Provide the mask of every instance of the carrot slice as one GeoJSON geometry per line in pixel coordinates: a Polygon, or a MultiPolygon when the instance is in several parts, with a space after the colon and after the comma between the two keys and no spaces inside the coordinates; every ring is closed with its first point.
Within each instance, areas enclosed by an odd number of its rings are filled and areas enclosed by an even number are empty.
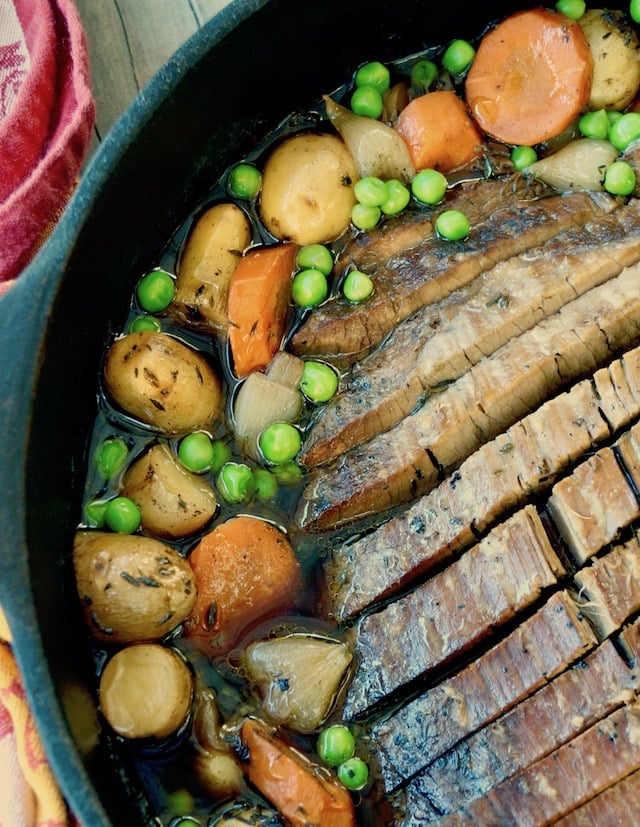
{"type": "Polygon", "coordinates": [[[286,535],[274,525],[258,518],[240,515],[221,523],[201,539],[189,556],[189,562],[194,573],[198,596],[191,613],[184,623],[186,636],[206,639],[206,648],[211,651],[228,651],[249,626],[294,605],[301,586],[301,579],[299,563],[286,535]]]}
{"type": "Polygon", "coordinates": [[[294,827],[355,827],[355,814],[353,802],[348,791],[280,739],[263,723],[255,719],[246,719],[241,728],[241,739],[248,752],[248,778],[276,808],[283,817],[294,827]]]}
{"type": "Polygon", "coordinates": [[[231,279],[228,298],[229,340],[235,373],[239,377],[244,377],[254,370],[264,368],[279,348],[285,329],[289,305],[291,280],[296,254],[296,245],[282,244],[277,246],[257,248],[249,251],[239,262],[231,279]]]}
{"type": "Polygon", "coordinates": [[[593,63],[588,43],[579,23],[548,9],[537,8],[512,14],[482,38],[467,78],[465,88],[466,99],[472,114],[483,131],[508,144],[530,146],[547,140],[563,132],[585,108],[589,100],[593,63]]]}
{"type": "Polygon", "coordinates": [[[431,168],[446,172],[464,165],[479,155],[482,149],[482,137],[469,115],[463,101],[452,91],[445,90],[427,93],[412,100],[401,112],[396,123],[396,128],[406,143],[416,170],[431,168]]]}

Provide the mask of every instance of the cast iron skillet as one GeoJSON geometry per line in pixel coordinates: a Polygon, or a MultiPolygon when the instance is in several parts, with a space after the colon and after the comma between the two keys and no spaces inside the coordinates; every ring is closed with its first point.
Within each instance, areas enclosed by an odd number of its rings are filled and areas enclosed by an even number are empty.
{"type": "Polygon", "coordinates": [[[359,63],[372,59],[389,60],[456,37],[474,37],[490,20],[535,4],[500,0],[469,5],[441,0],[234,0],[165,66],[115,127],[89,166],[72,201],[49,242],[0,304],[1,398],[0,599],[15,635],[15,650],[53,769],[71,806],[85,827],[151,823],[152,816],[124,756],[114,759],[100,747],[84,758],[73,737],[83,705],[69,687],[90,687],[93,665],[79,619],[68,564],[73,532],[79,518],[88,441],[94,413],[100,356],[114,326],[123,320],[131,291],[140,274],[152,265],[172,232],[231,161],[237,160],[278,121],[340,85],[359,63]]]}

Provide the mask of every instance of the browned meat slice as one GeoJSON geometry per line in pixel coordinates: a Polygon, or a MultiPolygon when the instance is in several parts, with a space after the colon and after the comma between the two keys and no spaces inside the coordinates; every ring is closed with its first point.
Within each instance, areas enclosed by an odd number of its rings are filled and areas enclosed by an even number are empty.
{"type": "Polygon", "coordinates": [[[622,629],[617,638],[619,644],[626,657],[636,665],[640,664],[640,617],[622,629]]]}
{"type": "Polygon", "coordinates": [[[640,542],[636,536],[627,542],[615,547],[608,553],[573,575],[579,590],[579,598],[584,613],[588,616],[600,635],[607,636],[617,629],[631,616],[640,610],[640,542]]]}
{"type": "Polygon", "coordinates": [[[376,749],[375,758],[390,789],[414,775],[472,732],[496,719],[595,647],[597,641],[589,625],[570,596],[565,592],[556,592],[545,605],[502,640],[463,669],[432,688],[371,729],[370,738],[376,749]]]}
{"type": "Polygon", "coordinates": [[[637,770],[610,787],[568,815],[555,822],[556,827],[637,827],[640,810],[640,771],[637,770]]]}
{"type": "Polygon", "coordinates": [[[423,407],[386,433],[378,436],[365,445],[344,455],[332,465],[316,470],[305,489],[296,514],[297,527],[309,530],[330,530],[411,501],[429,491],[437,482],[439,469],[452,470],[484,442],[491,439],[571,381],[597,369],[616,352],[636,343],[640,335],[640,296],[637,290],[640,264],[624,269],[619,276],[587,292],[474,366],[445,390],[428,398],[423,407]]]}
{"type": "Polygon", "coordinates": [[[432,823],[442,816],[479,797],[507,778],[553,751],[625,703],[631,702],[638,687],[639,673],[627,666],[610,641],[605,641],[582,661],[562,673],[497,720],[470,736],[432,763],[395,796],[398,808],[407,813],[401,825],[409,827],[432,823]]]}
{"type": "Polygon", "coordinates": [[[567,466],[595,444],[610,436],[611,430],[605,417],[610,410],[620,424],[627,420],[640,413],[640,352],[640,348],[624,357],[625,370],[605,369],[596,373],[593,380],[583,380],[568,391],[555,397],[469,457],[457,471],[409,509],[358,540],[336,546],[325,565],[326,599],[327,613],[339,621],[354,615],[377,600],[387,597],[473,541],[476,532],[481,532],[509,509],[522,504],[530,494],[547,488],[567,466]],[[616,372],[616,384],[609,378],[611,372],[616,372]]]}
{"type": "Polygon", "coordinates": [[[490,532],[485,538],[445,569],[412,592],[377,612],[362,618],[349,635],[359,664],[348,690],[342,713],[347,718],[357,717],[381,700],[418,677],[446,664],[478,643],[535,601],[544,589],[556,583],[557,578],[564,570],[551,545],[536,509],[532,506],[527,506],[490,532]]]}
{"type": "Polygon", "coordinates": [[[466,183],[449,190],[444,201],[433,209],[408,209],[398,216],[387,219],[371,231],[357,234],[346,246],[338,263],[342,271],[352,265],[371,273],[382,267],[394,256],[415,246],[433,235],[433,221],[443,209],[458,209],[464,212],[473,225],[487,216],[510,205],[532,201],[551,194],[550,190],[539,182],[535,182],[518,173],[466,183]]]}
{"type": "Polygon", "coordinates": [[[395,425],[415,408],[423,398],[456,379],[478,361],[578,296],[619,273],[640,259],[640,201],[633,200],[628,206],[579,227],[565,231],[543,245],[499,264],[441,302],[423,309],[401,323],[378,349],[355,367],[338,394],[324,409],[307,434],[300,458],[307,467],[323,464],[395,425]]]}
{"type": "Polygon", "coordinates": [[[640,492],[640,425],[635,425],[627,432],[620,437],[616,444],[615,450],[636,492],[640,492]]]}
{"type": "Polygon", "coordinates": [[[640,705],[635,704],[616,711],[549,755],[498,785],[484,796],[437,822],[440,827],[494,827],[498,825],[517,825],[521,827],[540,827],[553,823],[623,778],[640,768],[640,705]]]}
{"type": "Polygon", "coordinates": [[[574,559],[581,565],[618,537],[621,531],[640,515],[640,506],[611,448],[603,448],[578,466],[570,476],[556,483],[547,502],[547,508],[561,536],[574,559]]]}
{"type": "Polygon", "coordinates": [[[371,274],[375,289],[370,299],[360,304],[352,304],[341,298],[331,300],[315,310],[294,334],[291,341],[292,351],[299,355],[311,354],[332,357],[358,358],[382,341],[396,324],[421,308],[448,295],[500,261],[542,243],[564,229],[585,222],[612,209],[612,198],[600,194],[573,193],[566,196],[553,195],[537,200],[512,204],[494,212],[487,212],[483,221],[473,226],[473,230],[464,241],[453,242],[433,237],[390,259],[385,267],[371,274]]]}

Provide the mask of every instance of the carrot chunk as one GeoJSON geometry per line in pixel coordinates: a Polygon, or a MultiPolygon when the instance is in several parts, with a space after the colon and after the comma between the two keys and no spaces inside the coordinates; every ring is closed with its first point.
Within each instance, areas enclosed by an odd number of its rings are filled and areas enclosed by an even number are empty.
{"type": "Polygon", "coordinates": [[[426,93],[412,100],[401,112],[396,123],[396,129],[405,141],[416,170],[431,168],[446,172],[464,165],[479,155],[482,149],[482,137],[469,115],[463,101],[452,91],[445,90],[426,93]]]}
{"type": "Polygon", "coordinates": [[[545,8],[535,8],[511,15],[486,34],[481,41],[467,77],[465,87],[466,99],[472,114],[483,131],[508,144],[530,146],[547,140],[563,132],[583,110],[589,101],[593,62],[588,42],[579,24],[563,15],[545,8]]]}
{"type": "Polygon", "coordinates": [[[240,260],[231,279],[228,298],[229,340],[235,373],[239,377],[244,377],[254,370],[264,368],[279,348],[285,330],[289,306],[291,280],[296,254],[296,246],[289,244],[282,244],[274,246],[252,249],[240,260]]]}
{"type": "Polygon", "coordinates": [[[185,622],[185,634],[190,637],[206,639],[207,649],[211,651],[228,651],[249,626],[294,605],[301,586],[300,566],[287,536],[272,524],[258,518],[240,515],[220,524],[200,540],[189,556],[189,562],[194,573],[197,589],[197,597],[193,610],[185,622]]]}
{"type": "Polygon", "coordinates": [[[248,778],[293,827],[355,827],[355,813],[353,803],[348,791],[280,739],[263,723],[255,719],[247,719],[241,727],[241,739],[248,752],[248,778]]]}

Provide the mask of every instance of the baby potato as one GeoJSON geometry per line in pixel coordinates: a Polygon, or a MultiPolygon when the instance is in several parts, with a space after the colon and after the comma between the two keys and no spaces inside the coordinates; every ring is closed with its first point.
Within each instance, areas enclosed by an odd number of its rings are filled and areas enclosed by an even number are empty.
{"type": "Polygon", "coordinates": [[[241,208],[232,203],[220,203],[206,210],[197,220],[188,237],[178,265],[174,306],[187,320],[201,319],[216,329],[225,330],[228,324],[227,301],[230,280],[242,254],[251,242],[251,227],[247,217],[241,208]]]}
{"type": "Polygon", "coordinates": [[[276,238],[302,245],[331,242],[340,236],[349,225],[352,208],[356,201],[353,187],[359,175],[353,158],[340,136],[327,134],[303,133],[287,139],[277,146],[267,160],[264,170],[260,206],[261,217],[267,228],[276,238]]]}
{"type": "Polygon", "coordinates": [[[193,680],[191,671],[185,662],[175,651],[158,644],[140,644],[123,648],[108,661],[100,678],[99,691],[100,704],[105,717],[110,725],[119,735],[131,739],[150,737],[161,739],[169,736],[183,724],[190,712],[193,693],[193,680]]]}
{"type": "Polygon", "coordinates": [[[593,59],[593,74],[589,104],[589,108],[595,110],[604,108],[622,111],[631,103],[640,88],[640,61],[638,37],[622,11],[605,9],[589,9],[578,21],[588,42],[593,59]]]}
{"type": "Polygon", "coordinates": [[[136,503],[141,511],[141,524],[144,530],[155,536],[176,539],[189,536],[204,527],[216,513],[217,503],[215,492],[201,477],[186,470],[176,458],[167,444],[158,443],[154,445],[130,466],[124,477],[122,493],[136,503]]]}
{"type": "Polygon", "coordinates": [[[107,643],[133,643],[159,640],[171,631],[189,615],[195,603],[197,590],[192,570],[187,560],[171,548],[157,540],[139,535],[126,535],[106,532],[81,530],[75,533],[73,559],[77,590],[87,624],[96,638],[107,643]]]}
{"type": "Polygon", "coordinates": [[[222,404],[222,390],[221,381],[203,355],[167,334],[151,331],[143,331],[128,334],[115,341],[107,353],[103,372],[105,389],[118,406],[135,418],[164,432],[172,434],[195,430],[206,426],[219,415],[222,404]]]}

